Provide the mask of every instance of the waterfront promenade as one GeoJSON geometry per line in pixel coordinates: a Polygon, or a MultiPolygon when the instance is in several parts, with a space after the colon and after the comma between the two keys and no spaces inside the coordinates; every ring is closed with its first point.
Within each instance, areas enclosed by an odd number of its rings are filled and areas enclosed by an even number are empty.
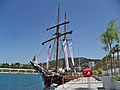
{"type": "Polygon", "coordinates": [[[79,78],[66,83],[63,85],[58,86],[55,90],[100,90],[97,88],[102,87],[103,87],[103,82],[101,81],[99,81],[92,77],[90,77],[90,83],[88,86],[88,82],[86,77],[81,77],[79,78]]]}
{"type": "Polygon", "coordinates": [[[11,68],[0,68],[0,73],[23,73],[21,74],[33,73],[33,74],[37,72],[33,69],[23,69],[11,68]]]}

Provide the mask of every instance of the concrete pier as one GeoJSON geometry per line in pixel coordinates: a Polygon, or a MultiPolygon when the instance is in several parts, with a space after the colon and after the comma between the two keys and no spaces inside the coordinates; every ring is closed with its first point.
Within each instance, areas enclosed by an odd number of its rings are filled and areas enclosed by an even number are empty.
{"type": "Polygon", "coordinates": [[[103,82],[101,81],[96,80],[95,78],[91,77],[89,79],[86,77],[80,77],[80,78],[73,80],[62,85],[58,86],[55,90],[98,90],[99,87],[103,87],[103,82]],[[88,80],[89,80],[89,81],[88,82],[88,80]]]}

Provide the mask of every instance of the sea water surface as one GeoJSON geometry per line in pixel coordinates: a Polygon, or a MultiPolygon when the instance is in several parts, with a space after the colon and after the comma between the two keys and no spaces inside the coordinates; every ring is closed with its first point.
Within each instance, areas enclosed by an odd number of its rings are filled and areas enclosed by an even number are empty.
{"type": "Polygon", "coordinates": [[[0,90],[43,90],[44,88],[44,83],[43,83],[41,75],[37,74],[0,74],[0,90]]]}

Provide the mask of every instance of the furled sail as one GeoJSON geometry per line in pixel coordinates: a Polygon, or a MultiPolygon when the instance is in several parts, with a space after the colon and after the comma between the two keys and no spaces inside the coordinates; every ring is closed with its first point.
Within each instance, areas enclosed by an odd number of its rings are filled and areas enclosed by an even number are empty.
{"type": "Polygon", "coordinates": [[[48,70],[50,57],[51,45],[50,45],[48,50],[47,53],[47,70],[48,70]]]}
{"type": "Polygon", "coordinates": [[[68,57],[66,44],[66,38],[63,43],[64,55],[65,57],[66,69],[69,70],[69,66],[68,57]]]}
{"type": "Polygon", "coordinates": [[[72,46],[72,42],[70,42],[69,47],[70,54],[73,66],[76,65],[74,63],[73,50],[72,46]]]}

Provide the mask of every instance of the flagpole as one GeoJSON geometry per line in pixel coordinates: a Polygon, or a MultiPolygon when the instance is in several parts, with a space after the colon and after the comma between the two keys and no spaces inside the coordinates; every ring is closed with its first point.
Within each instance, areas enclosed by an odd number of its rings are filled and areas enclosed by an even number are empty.
{"type": "Polygon", "coordinates": [[[80,62],[79,51],[79,45],[78,47],[78,56],[79,68],[79,72],[80,70],[80,62]]]}

